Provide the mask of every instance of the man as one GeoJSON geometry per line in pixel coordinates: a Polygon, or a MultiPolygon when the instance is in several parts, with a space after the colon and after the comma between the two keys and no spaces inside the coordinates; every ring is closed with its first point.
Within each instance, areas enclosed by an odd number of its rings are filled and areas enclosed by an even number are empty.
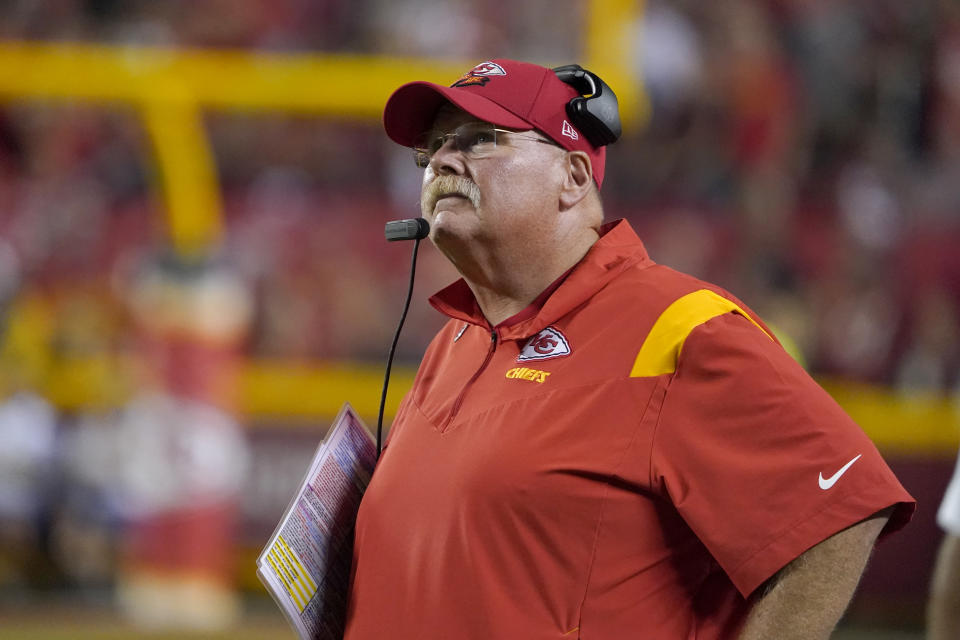
{"type": "Polygon", "coordinates": [[[960,458],[958,458],[953,476],[947,488],[937,514],[937,522],[946,533],[941,543],[934,568],[927,614],[927,633],[929,640],[954,640],[960,636],[960,458]]]}
{"type": "Polygon", "coordinates": [[[711,285],[653,263],[626,221],[603,224],[601,197],[606,149],[590,143],[581,122],[566,105],[582,95],[547,68],[508,60],[485,61],[449,87],[420,82],[399,87],[385,106],[384,125],[392,140],[414,148],[423,171],[422,206],[432,240],[464,277],[430,300],[451,319],[427,349],[413,388],[403,401],[358,516],[346,639],[599,639],[826,638],[852,595],[877,535],[903,527],[914,505],[865,436],[781,348],[764,324],[735,297],[711,285]]]}

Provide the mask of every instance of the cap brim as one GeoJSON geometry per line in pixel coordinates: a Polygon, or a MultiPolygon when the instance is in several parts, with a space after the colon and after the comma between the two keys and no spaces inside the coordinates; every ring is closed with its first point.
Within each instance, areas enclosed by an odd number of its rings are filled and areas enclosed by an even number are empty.
{"type": "Polygon", "coordinates": [[[534,128],[530,123],[488,99],[470,91],[447,87],[427,82],[419,81],[406,84],[397,89],[387,101],[383,117],[384,127],[388,136],[399,144],[410,147],[414,146],[421,135],[431,127],[438,111],[444,103],[449,102],[480,120],[504,127],[521,130],[526,130],[534,128]]]}

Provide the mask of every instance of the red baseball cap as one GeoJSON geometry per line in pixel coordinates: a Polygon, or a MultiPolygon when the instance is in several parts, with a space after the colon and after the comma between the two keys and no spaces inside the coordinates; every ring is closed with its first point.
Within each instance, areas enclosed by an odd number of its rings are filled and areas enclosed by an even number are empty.
{"type": "Polygon", "coordinates": [[[606,151],[604,146],[594,147],[570,120],[566,110],[567,102],[580,95],[576,89],[560,80],[551,69],[533,64],[504,59],[495,59],[478,64],[448,87],[424,81],[411,82],[398,88],[387,101],[383,117],[386,133],[394,141],[404,146],[413,147],[421,135],[431,127],[438,110],[448,101],[479,119],[501,127],[519,130],[536,129],[567,150],[586,152],[591,159],[594,179],[599,187],[603,182],[606,151]]]}

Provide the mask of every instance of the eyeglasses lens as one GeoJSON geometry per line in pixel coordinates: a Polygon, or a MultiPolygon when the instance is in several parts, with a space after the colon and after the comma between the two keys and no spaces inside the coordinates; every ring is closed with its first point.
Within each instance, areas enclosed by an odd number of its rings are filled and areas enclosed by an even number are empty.
{"type": "Polygon", "coordinates": [[[437,152],[452,138],[456,149],[472,158],[483,157],[491,153],[496,146],[497,131],[492,125],[484,123],[466,123],[456,128],[453,132],[443,133],[431,132],[423,136],[414,148],[417,167],[426,168],[433,156],[437,152]]]}

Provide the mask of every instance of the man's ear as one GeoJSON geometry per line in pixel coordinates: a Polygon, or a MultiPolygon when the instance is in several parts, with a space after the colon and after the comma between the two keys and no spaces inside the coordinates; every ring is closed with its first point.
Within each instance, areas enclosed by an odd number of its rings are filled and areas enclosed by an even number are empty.
{"type": "Polygon", "coordinates": [[[591,192],[593,184],[591,159],[584,151],[571,151],[566,154],[565,165],[566,172],[560,193],[560,209],[565,210],[574,206],[584,199],[591,192]]]}

